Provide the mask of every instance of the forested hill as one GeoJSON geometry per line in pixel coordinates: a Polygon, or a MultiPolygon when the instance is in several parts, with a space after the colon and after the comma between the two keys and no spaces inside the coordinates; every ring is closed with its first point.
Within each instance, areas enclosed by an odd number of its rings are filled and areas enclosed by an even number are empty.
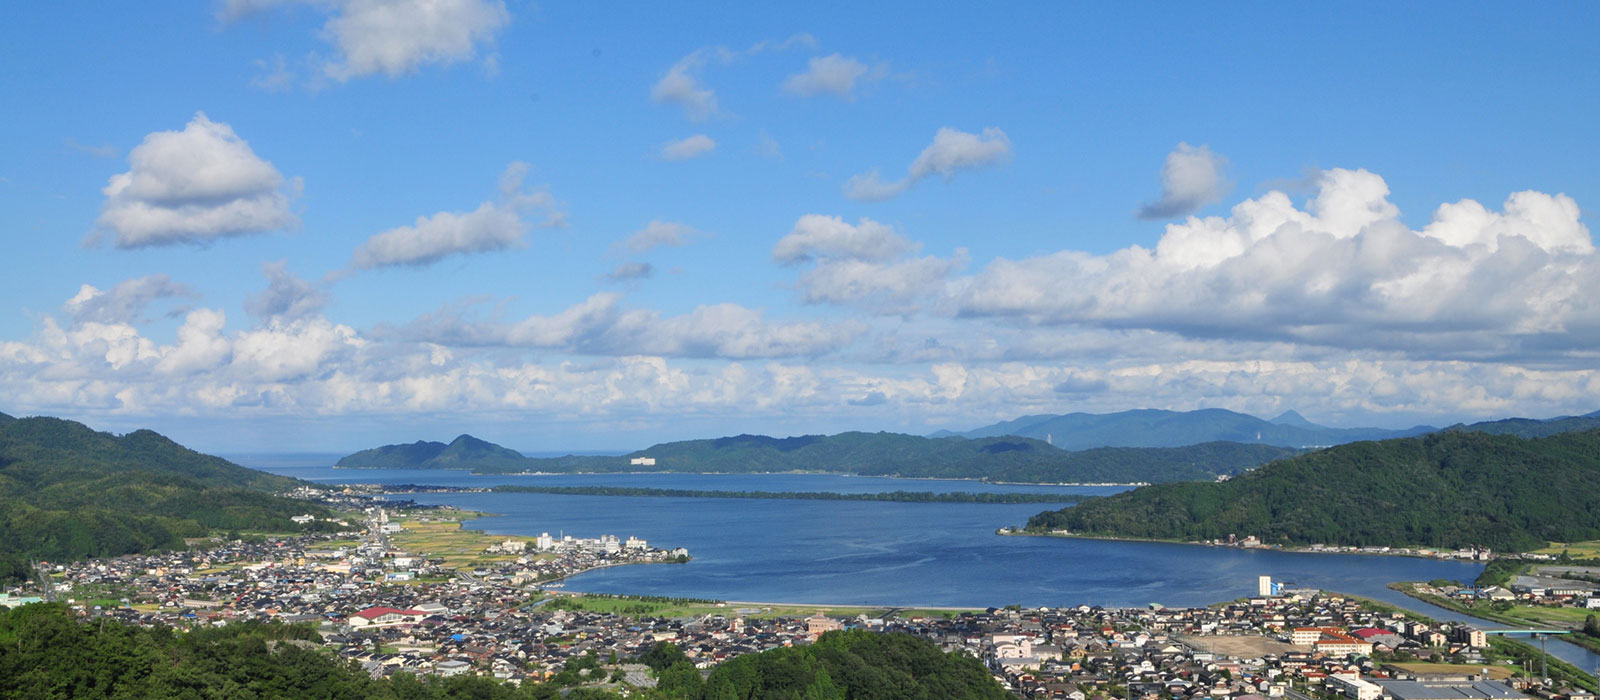
{"type": "Polygon", "coordinates": [[[304,513],[326,516],[325,510],[308,503],[274,496],[269,492],[291,488],[300,482],[242,467],[186,448],[152,431],[142,430],[120,436],[95,431],[79,423],[45,416],[0,421],[0,581],[24,576],[27,559],[60,560],[117,555],[182,546],[184,537],[197,537],[218,529],[269,529],[288,532],[299,529],[289,518],[304,513]]]}
{"type": "Polygon", "coordinates": [[[486,469],[498,466],[510,467],[509,471],[519,471],[526,458],[519,452],[464,434],[448,444],[430,441],[382,446],[357,452],[340,459],[335,465],[342,468],[413,468],[436,469],[486,469]]]}
{"type": "Polygon", "coordinates": [[[1225,482],[1154,485],[1034,516],[1027,525],[1033,531],[1067,530],[1075,534],[1193,541],[1254,535],[1269,543],[1459,547],[1476,545],[1519,552],[1545,546],[1548,541],[1600,540],[1600,429],[1531,439],[1469,431],[1447,431],[1421,437],[1349,444],[1279,461],[1225,482]]]}
{"type": "Polygon", "coordinates": [[[991,481],[1098,483],[1159,482],[1214,479],[1219,474],[1233,474],[1297,452],[1273,446],[1219,443],[1160,449],[1114,448],[1076,452],[1060,450],[1042,441],[1015,437],[977,439],[930,438],[894,433],[849,432],[831,436],[772,437],[753,435],[664,443],[627,455],[606,457],[584,456],[509,459],[510,451],[463,435],[448,447],[470,439],[495,450],[480,449],[483,460],[459,459],[447,462],[438,456],[446,451],[444,444],[423,442],[369,449],[339,460],[340,467],[423,468],[469,468],[481,473],[530,472],[599,472],[650,471],[743,473],[803,470],[885,476],[987,479],[991,481]],[[655,459],[654,465],[633,465],[635,458],[655,459]]]}

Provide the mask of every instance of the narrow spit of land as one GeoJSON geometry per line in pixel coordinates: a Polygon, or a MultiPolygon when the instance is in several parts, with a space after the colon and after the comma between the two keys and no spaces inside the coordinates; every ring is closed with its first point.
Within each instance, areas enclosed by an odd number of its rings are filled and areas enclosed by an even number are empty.
{"type": "Polygon", "coordinates": [[[740,491],[672,489],[604,486],[540,486],[504,485],[490,488],[495,492],[527,493],[586,496],[768,499],[933,503],[1023,504],[1034,503],[1076,503],[1085,497],[1073,494],[1025,493],[912,492],[902,491],[871,493],[740,491]]]}

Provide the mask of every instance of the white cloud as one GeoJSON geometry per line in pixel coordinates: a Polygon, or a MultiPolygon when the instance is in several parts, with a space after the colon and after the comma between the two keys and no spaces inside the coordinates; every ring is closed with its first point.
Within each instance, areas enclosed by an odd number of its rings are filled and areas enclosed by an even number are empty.
{"type": "Polygon", "coordinates": [[[692,238],[705,235],[684,224],[659,220],[652,220],[642,229],[632,234],[627,238],[612,245],[613,251],[624,251],[635,255],[645,253],[657,247],[680,247],[686,245],[692,238]]]}
{"type": "Polygon", "coordinates": [[[805,302],[860,306],[878,313],[902,314],[925,308],[930,299],[937,300],[946,294],[946,280],[967,264],[965,251],[959,251],[955,257],[946,259],[930,256],[917,257],[886,263],[873,262],[851,258],[827,258],[800,276],[798,284],[805,302]]]}
{"type": "Polygon", "coordinates": [[[394,228],[375,235],[356,250],[351,264],[362,269],[395,266],[426,266],[454,254],[501,251],[523,246],[530,224],[527,217],[533,214],[545,214],[544,225],[558,226],[563,224],[563,215],[553,197],[545,190],[522,191],[522,181],[527,169],[526,164],[518,162],[510,165],[501,177],[500,196],[496,201],[487,201],[471,212],[440,212],[430,216],[420,216],[413,225],[394,228]]]}
{"type": "Polygon", "coordinates": [[[806,72],[794,74],[785,79],[783,86],[784,91],[796,95],[807,97],[830,94],[847,99],[853,97],[852,93],[858,85],[880,80],[888,74],[888,65],[881,63],[871,67],[856,59],[835,53],[828,56],[811,58],[806,72]]]}
{"type": "Polygon", "coordinates": [[[392,78],[415,72],[422,65],[432,63],[451,63],[471,59],[480,45],[492,42],[496,34],[510,22],[510,14],[501,0],[347,0],[324,27],[324,35],[338,47],[343,60],[328,65],[325,70],[328,76],[341,81],[381,72],[392,78]]]}
{"type": "MultiPolygon", "coordinates": [[[[323,63],[321,73],[339,82],[379,73],[395,78],[410,74],[429,64],[449,64],[473,59],[480,48],[492,44],[497,34],[510,23],[511,17],[503,0],[224,0],[217,15],[224,21],[233,21],[254,13],[294,5],[307,5],[329,13],[320,35],[336,49],[339,58],[323,63]]],[[[251,83],[268,90],[284,90],[294,78],[278,56],[272,64],[257,62],[267,72],[251,83]]]]}
{"type": "Polygon", "coordinates": [[[117,248],[128,248],[185,243],[205,243],[221,238],[295,227],[299,222],[290,209],[291,197],[299,187],[298,179],[288,187],[279,171],[269,162],[262,159],[227,124],[211,121],[199,112],[182,131],[152,132],[129,155],[130,171],[113,176],[103,192],[107,197],[96,225],[102,233],[110,233],[117,248]]]}
{"type": "Polygon", "coordinates": [[[979,135],[947,127],[938,130],[932,143],[922,151],[909,167],[906,177],[894,182],[883,182],[877,170],[854,176],[846,182],[844,189],[846,197],[861,201],[880,201],[897,196],[927,177],[937,174],[948,180],[959,171],[981,167],[1001,162],[1010,157],[1012,152],[1009,138],[1001,129],[993,127],[985,128],[979,135]]]}
{"type": "Polygon", "coordinates": [[[826,324],[817,322],[773,323],[765,320],[762,312],[730,303],[702,305],[685,315],[665,318],[651,310],[623,308],[621,294],[604,291],[553,315],[532,315],[512,323],[468,319],[460,308],[446,308],[398,328],[382,328],[380,334],[409,341],[461,347],[485,346],[554,349],[583,355],[612,356],[642,354],[678,357],[739,359],[822,355],[845,347],[866,329],[856,322],[826,324]]]}
{"type": "Polygon", "coordinates": [[[652,100],[658,104],[676,104],[683,108],[686,117],[693,121],[703,121],[720,113],[715,92],[701,83],[698,75],[711,57],[721,57],[724,61],[729,60],[727,49],[703,48],[691,53],[678,61],[652,86],[650,95],[652,100]]]}
{"type": "Polygon", "coordinates": [[[835,216],[808,214],[799,218],[790,233],[781,238],[775,245],[772,254],[775,261],[786,264],[806,262],[819,258],[843,258],[879,262],[898,257],[915,249],[915,245],[900,235],[890,226],[865,218],[852,225],[835,216]]]}
{"type": "Polygon", "coordinates": [[[330,301],[329,293],[309,282],[299,278],[288,271],[286,261],[263,263],[262,269],[269,282],[267,289],[247,299],[244,304],[246,311],[262,319],[278,318],[292,320],[319,313],[330,301]]]}
{"type": "Polygon", "coordinates": [[[1209,204],[1219,201],[1232,188],[1223,172],[1227,160],[1204,145],[1197,147],[1181,142],[1167,157],[1162,169],[1162,194],[1159,200],[1140,207],[1138,216],[1143,219],[1167,219],[1189,214],[1209,204]]]}
{"type": "Polygon", "coordinates": [[[671,65],[651,87],[650,98],[654,103],[676,105],[682,108],[687,119],[698,122],[719,116],[725,116],[720,107],[716,93],[702,82],[701,75],[708,64],[714,62],[724,65],[762,54],[800,48],[814,48],[817,42],[810,34],[799,33],[782,41],[762,40],[743,50],[736,50],[723,46],[707,46],[696,49],[671,65]]]}
{"type": "Polygon", "coordinates": [[[232,351],[232,345],[222,332],[226,322],[225,313],[210,309],[197,309],[189,313],[178,332],[178,344],[164,349],[155,367],[157,371],[169,374],[190,374],[215,368],[226,362],[232,351]]]}
{"type": "MultiPolygon", "coordinates": [[[[1110,411],[1148,405],[1180,409],[1220,407],[1263,415],[1314,405],[1319,421],[1398,424],[1448,415],[1462,419],[1589,412],[1600,389],[1600,374],[1590,366],[1568,369],[1479,362],[1406,360],[1369,352],[1341,352],[1307,360],[1301,346],[1230,340],[1190,340],[1171,333],[1097,331],[1075,359],[1037,362],[977,358],[884,365],[768,359],[839,352],[861,328],[841,330],[836,322],[773,323],[758,311],[731,304],[708,305],[675,317],[621,306],[619,295],[598,295],[562,312],[504,324],[453,320],[458,337],[427,338],[410,332],[452,330],[447,322],[367,336],[314,315],[288,322],[277,318],[254,330],[228,332],[222,311],[201,308],[189,313],[173,344],[156,343],[130,324],[83,320],[64,328],[46,315],[34,339],[0,342],[0,388],[12,413],[118,414],[128,416],[202,415],[240,421],[286,416],[403,415],[437,411],[492,419],[591,419],[613,432],[622,421],[711,416],[727,426],[828,415],[851,406],[904,416],[908,432],[927,432],[915,426],[968,427],[1029,412],[1110,411]],[[509,346],[591,356],[582,362],[558,357],[534,362],[506,352],[509,346]],[[460,340],[465,329],[477,330],[485,349],[460,340]]],[[[954,328],[947,339],[982,347],[986,331],[967,320],[941,319],[954,328]]],[[[1028,335],[1026,327],[1005,327],[1009,332],[1028,335]]]]}
{"type": "Polygon", "coordinates": [[[661,146],[660,154],[663,159],[671,161],[679,161],[691,159],[710,152],[716,148],[716,141],[704,134],[696,134],[680,140],[669,141],[661,146]]]}
{"type": "Polygon", "coordinates": [[[77,321],[91,321],[107,323],[134,323],[142,321],[145,309],[156,300],[175,298],[198,298],[198,293],[186,285],[172,281],[167,275],[158,274],[126,280],[105,291],[84,283],[77,294],[66,302],[63,308],[77,321]]]}
{"type": "Polygon", "coordinates": [[[1587,301],[1600,295],[1600,265],[1575,203],[1566,196],[1524,191],[1510,196],[1500,214],[1469,200],[1439,207],[1430,226],[1414,232],[1400,222],[1383,179],[1369,172],[1334,169],[1321,174],[1317,195],[1302,210],[1277,191],[1235,206],[1230,215],[1171,224],[1154,251],[1136,246],[1103,256],[1067,251],[1021,260],[998,259],[964,283],[954,301],[960,315],[1017,319],[1036,324],[1082,324],[1175,331],[1187,336],[1273,339],[1326,347],[1396,350],[1421,358],[1578,358],[1600,343],[1600,309],[1587,301]]]}

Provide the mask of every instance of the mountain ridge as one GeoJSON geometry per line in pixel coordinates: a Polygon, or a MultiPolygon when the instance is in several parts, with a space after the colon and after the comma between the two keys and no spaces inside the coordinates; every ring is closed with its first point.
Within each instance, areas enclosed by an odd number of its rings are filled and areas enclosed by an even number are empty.
{"type": "Polygon", "coordinates": [[[472,469],[480,473],[531,472],[611,472],[634,471],[725,472],[820,471],[884,476],[962,478],[1041,483],[1124,483],[1205,479],[1235,474],[1265,462],[1297,453],[1294,449],[1220,442],[1174,448],[1112,448],[1076,452],[1061,450],[1042,441],[1011,436],[975,439],[954,437],[932,438],[896,433],[847,432],[829,436],[811,435],[782,438],[748,434],[663,443],[624,455],[509,459],[506,454],[516,452],[485,443],[502,451],[480,451],[491,456],[480,461],[439,461],[432,452],[407,449],[413,446],[441,443],[417,443],[382,446],[355,453],[337,462],[343,468],[472,469]]]}
{"type": "Polygon", "coordinates": [[[1406,437],[1438,431],[1434,426],[1420,426],[1399,430],[1376,428],[1333,428],[1314,424],[1291,409],[1271,421],[1224,409],[1201,409],[1183,412],[1160,409],[1135,409],[1116,413],[1096,414],[1079,412],[1064,414],[1032,414],[954,434],[971,438],[1011,435],[1049,440],[1054,445],[1071,451],[1099,447],[1174,447],[1216,441],[1265,444],[1296,448],[1320,447],[1357,441],[1406,437]]]}

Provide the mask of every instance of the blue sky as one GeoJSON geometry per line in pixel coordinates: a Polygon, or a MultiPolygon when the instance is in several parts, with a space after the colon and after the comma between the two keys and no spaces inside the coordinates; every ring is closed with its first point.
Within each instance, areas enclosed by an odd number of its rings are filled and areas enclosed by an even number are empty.
{"type": "Polygon", "coordinates": [[[966,428],[1027,413],[1221,407],[1269,416],[1290,408],[1329,425],[1392,425],[1595,411],[1600,275],[1585,208],[1600,200],[1593,115],[1600,114],[1600,11],[1592,4],[1027,4],[1001,8],[881,4],[545,4],[492,0],[234,0],[211,4],[13,7],[1,27],[0,220],[8,252],[0,286],[0,411],[67,416],[117,431],[149,426],[206,450],[336,450],[468,432],[524,449],[627,449],[662,440],[725,434],[966,428]]]}

